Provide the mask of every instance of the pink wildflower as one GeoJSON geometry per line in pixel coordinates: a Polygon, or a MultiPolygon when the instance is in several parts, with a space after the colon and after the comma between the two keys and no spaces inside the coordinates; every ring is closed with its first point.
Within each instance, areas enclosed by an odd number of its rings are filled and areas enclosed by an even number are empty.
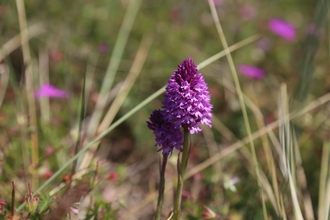
{"type": "Polygon", "coordinates": [[[219,6],[223,4],[223,0],[213,0],[215,6],[219,6]]]}
{"type": "Polygon", "coordinates": [[[253,6],[249,5],[245,5],[241,7],[239,13],[240,13],[240,17],[244,20],[249,21],[247,20],[252,20],[256,15],[256,10],[253,6]]]}
{"type": "Polygon", "coordinates": [[[274,18],[276,19],[271,19],[268,23],[268,28],[275,34],[279,36],[288,41],[294,41],[296,38],[296,30],[293,24],[290,23],[278,18],[274,18]]]}
{"type": "Polygon", "coordinates": [[[57,98],[67,98],[68,96],[67,92],[59,89],[54,86],[50,84],[43,84],[35,93],[35,97],[38,98],[44,97],[57,98]]]}
{"type": "Polygon", "coordinates": [[[54,173],[52,171],[48,170],[46,171],[42,174],[42,178],[46,180],[50,178],[52,176],[53,176],[54,173]]]}
{"type": "Polygon", "coordinates": [[[262,69],[258,67],[247,65],[242,64],[242,65],[239,66],[238,70],[243,74],[249,77],[254,79],[258,79],[263,78],[266,74],[266,72],[262,69]]]}
{"type": "Polygon", "coordinates": [[[107,178],[110,180],[114,180],[114,181],[120,176],[115,172],[110,172],[107,178]]]}
{"type": "Polygon", "coordinates": [[[270,39],[264,37],[262,38],[256,42],[256,47],[257,47],[261,50],[265,52],[270,50],[273,46],[273,45],[270,39]]]}
{"type": "Polygon", "coordinates": [[[64,56],[64,54],[59,50],[53,50],[53,52],[52,50],[50,54],[51,60],[53,60],[55,62],[59,62],[63,60],[64,56]]]}
{"type": "Polygon", "coordinates": [[[45,149],[45,155],[48,156],[52,155],[55,151],[55,149],[51,146],[47,146],[45,149]]]}
{"type": "Polygon", "coordinates": [[[103,54],[107,53],[109,49],[109,48],[108,44],[104,43],[101,43],[99,46],[99,52],[103,54]]]}

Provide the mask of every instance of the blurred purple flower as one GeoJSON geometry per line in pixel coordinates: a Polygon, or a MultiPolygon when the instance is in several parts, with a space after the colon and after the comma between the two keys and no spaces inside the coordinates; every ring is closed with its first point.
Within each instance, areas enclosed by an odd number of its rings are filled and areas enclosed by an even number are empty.
{"type": "Polygon", "coordinates": [[[267,38],[264,37],[262,38],[256,42],[256,46],[260,49],[266,52],[267,51],[269,51],[273,46],[271,40],[267,38]]]}
{"type": "Polygon", "coordinates": [[[103,54],[108,52],[109,48],[108,44],[104,43],[101,43],[99,46],[99,52],[103,54]]]}
{"type": "Polygon", "coordinates": [[[166,92],[164,96],[163,108],[166,110],[166,118],[178,128],[179,128],[186,124],[191,134],[201,131],[200,124],[205,124],[211,127],[211,123],[212,115],[211,110],[213,106],[210,103],[210,96],[207,85],[201,73],[198,73],[197,67],[191,58],[187,58],[179,65],[170,78],[166,87],[166,92]]]}
{"type": "Polygon", "coordinates": [[[222,5],[223,1],[224,0],[213,0],[215,6],[220,5],[222,5]]]}
{"type": "Polygon", "coordinates": [[[67,92],[59,89],[54,86],[50,84],[43,84],[35,93],[35,97],[38,98],[44,97],[57,98],[67,98],[68,96],[67,92]]]}
{"type": "Polygon", "coordinates": [[[324,33],[324,29],[321,27],[317,27],[314,23],[310,23],[307,27],[307,33],[310,35],[312,35],[318,38],[320,38],[324,33]]]}
{"type": "Polygon", "coordinates": [[[277,18],[273,19],[271,19],[268,23],[268,27],[272,32],[288,41],[294,41],[296,38],[296,31],[294,25],[281,19],[277,18]]]}
{"type": "Polygon", "coordinates": [[[266,73],[263,69],[253,66],[241,64],[238,69],[241,73],[249,77],[254,79],[258,79],[263,78],[266,74],[266,73]]]}
{"type": "Polygon", "coordinates": [[[162,154],[165,155],[171,153],[174,148],[179,149],[177,150],[182,151],[181,147],[183,143],[183,136],[181,131],[180,128],[176,128],[173,123],[170,123],[165,117],[166,112],[163,110],[155,110],[149,117],[150,121],[151,122],[147,121],[147,125],[150,130],[152,130],[155,136],[156,143],[155,146],[160,146],[161,148],[157,151],[162,151],[162,154]]]}
{"type": "Polygon", "coordinates": [[[256,10],[253,6],[249,5],[243,5],[240,9],[239,14],[240,12],[240,17],[244,20],[252,20],[256,15],[256,10]]]}
{"type": "Polygon", "coordinates": [[[45,149],[45,155],[48,156],[52,155],[55,151],[55,149],[51,146],[47,146],[45,149]]]}

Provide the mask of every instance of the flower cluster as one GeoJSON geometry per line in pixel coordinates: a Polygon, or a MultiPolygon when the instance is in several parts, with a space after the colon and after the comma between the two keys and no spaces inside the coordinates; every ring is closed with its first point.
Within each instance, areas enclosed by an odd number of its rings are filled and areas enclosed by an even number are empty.
{"type": "Polygon", "coordinates": [[[153,130],[156,137],[156,145],[161,146],[161,150],[163,150],[163,154],[167,154],[175,148],[181,151],[182,139],[182,134],[181,127],[186,126],[191,134],[193,134],[201,131],[199,125],[204,124],[211,127],[211,121],[212,115],[211,111],[212,107],[210,103],[210,96],[207,85],[201,73],[198,73],[197,67],[191,58],[187,58],[179,65],[170,78],[166,87],[166,92],[164,96],[163,109],[165,110],[155,110],[150,117],[151,122],[147,122],[149,129],[153,130]]]}
{"type": "Polygon", "coordinates": [[[201,73],[197,73],[197,67],[191,58],[187,58],[179,65],[170,78],[166,87],[166,92],[164,96],[163,108],[166,110],[166,118],[177,127],[181,127],[186,124],[191,134],[201,131],[200,124],[205,124],[211,127],[211,120],[212,116],[211,112],[212,106],[210,103],[210,97],[206,83],[201,73]]]}
{"type": "Polygon", "coordinates": [[[155,146],[160,146],[161,148],[157,151],[162,151],[163,155],[168,154],[173,151],[173,148],[179,149],[177,150],[182,151],[181,145],[183,144],[183,137],[182,133],[179,128],[176,128],[173,123],[171,123],[166,119],[165,118],[165,111],[160,110],[156,110],[149,116],[150,122],[147,122],[148,128],[153,131],[153,132],[155,136],[156,142],[155,146]]]}

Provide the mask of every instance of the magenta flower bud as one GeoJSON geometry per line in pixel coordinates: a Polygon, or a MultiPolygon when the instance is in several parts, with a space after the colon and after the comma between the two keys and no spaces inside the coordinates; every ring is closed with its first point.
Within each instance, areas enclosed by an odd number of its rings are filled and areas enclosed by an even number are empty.
{"type": "Polygon", "coordinates": [[[212,115],[211,110],[213,106],[210,103],[210,96],[207,85],[201,73],[198,73],[197,67],[191,58],[187,58],[179,65],[170,78],[166,87],[166,92],[164,96],[163,108],[165,109],[165,117],[169,122],[174,124],[176,128],[180,128],[183,126],[187,126],[191,134],[193,134],[201,131],[200,124],[204,124],[211,127],[211,123],[212,115]]]}

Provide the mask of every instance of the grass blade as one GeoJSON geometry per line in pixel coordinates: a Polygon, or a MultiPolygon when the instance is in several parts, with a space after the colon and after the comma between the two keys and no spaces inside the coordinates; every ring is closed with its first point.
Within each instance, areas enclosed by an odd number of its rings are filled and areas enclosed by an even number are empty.
{"type": "Polygon", "coordinates": [[[327,14],[329,6],[329,0],[318,0],[315,10],[315,16],[313,24],[314,26],[312,31],[308,35],[305,43],[304,44],[303,53],[302,51],[303,56],[301,62],[299,70],[300,74],[298,83],[297,84],[298,86],[295,91],[294,95],[294,99],[300,102],[304,102],[306,99],[309,92],[309,89],[313,81],[313,75],[314,67],[313,63],[315,58],[316,53],[319,47],[320,41],[321,35],[322,37],[321,31],[324,27],[325,22],[327,18],[327,14]]]}
{"type": "Polygon", "coordinates": [[[319,191],[318,210],[318,216],[320,220],[326,220],[329,218],[325,216],[327,216],[330,208],[328,203],[328,207],[327,205],[326,196],[327,190],[327,182],[330,182],[329,179],[329,166],[330,146],[330,142],[325,142],[323,145],[322,157],[321,162],[320,178],[319,187],[319,191]]]}
{"type": "Polygon", "coordinates": [[[248,117],[245,105],[243,95],[240,84],[235,67],[231,54],[228,49],[228,45],[222,28],[220,22],[214,3],[212,0],[208,0],[211,11],[212,16],[222,44],[226,52],[227,52],[226,55],[230,69],[235,85],[241,108],[242,108],[242,112],[244,120],[246,131],[248,135],[250,148],[252,153],[253,160],[258,186],[260,187],[261,201],[262,199],[263,215],[264,219],[268,219],[267,217],[267,213],[262,186],[260,182],[259,167],[259,165],[257,159],[255,148],[253,141],[253,139],[251,133],[250,123],[248,117]]]}
{"type": "MultiPolygon", "coordinates": [[[[117,37],[116,41],[111,57],[104,79],[96,105],[95,110],[92,115],[87,134],[87,137],[83,145],[84,146],[93,138],[96,132],[103,113],[105,107],[107,102],[107,97],[109,96],[109,92],[112,86],[113,81],[118,69],[127,41],[130,32],[134,22],[142,0],[130,0],[124,19],[117,37]]],[[[86,154],[82,159],[77,170],[81,170],[85,168],[90,163],[86,160],[89,160],[90,154],[86,154]]]]}

